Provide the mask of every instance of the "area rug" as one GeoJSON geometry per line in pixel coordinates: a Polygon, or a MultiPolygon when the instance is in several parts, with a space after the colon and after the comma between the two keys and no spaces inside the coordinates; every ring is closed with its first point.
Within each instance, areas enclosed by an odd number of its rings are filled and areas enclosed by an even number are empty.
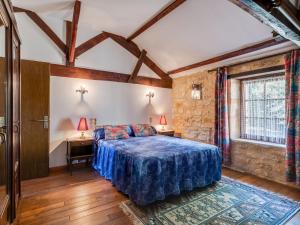
{"type": "Polygon", "coordinates": [[[300,203],[286,198],[282,196],[245,184],[239,182],[223,176],[221,181],[212,186],[185,193],[179,196],[174,196],[167,199],[150,205],[145,207],[139,207],[129,200],[122,202],[120,206],[123,210],[131,219],[135,225],[198,225],[202,224],[209,225],[274,225],[283,224],[287,221],[300,210],[300,203]]]}

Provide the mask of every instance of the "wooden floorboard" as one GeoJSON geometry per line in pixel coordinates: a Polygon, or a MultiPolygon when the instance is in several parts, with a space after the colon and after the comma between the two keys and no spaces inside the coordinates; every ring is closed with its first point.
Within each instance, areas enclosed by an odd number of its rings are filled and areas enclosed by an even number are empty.
{"type": "MultiPolygon", "coordinates": [[[[79,169],[71,175],[66,171],[62,170],[51,173],[49,177],[30,180],[22,182],[22,189],[23,197],[18,212],[17,224],[22,225],[114,225],[132,225],[128,218],[119,207],[120,202],[125,201],[127,197],[115,189],[110,182],[105,180],[96,173],[90,169],[79,169]]],[[[250,175],[234,171],[227,169],[223,169],[223,175],[231,178],[275,192],[295,200],[300,201],[300,190],[250,175]]],[[[300,225],[300,212],[287,223],[289,225],[300,225]]]]}

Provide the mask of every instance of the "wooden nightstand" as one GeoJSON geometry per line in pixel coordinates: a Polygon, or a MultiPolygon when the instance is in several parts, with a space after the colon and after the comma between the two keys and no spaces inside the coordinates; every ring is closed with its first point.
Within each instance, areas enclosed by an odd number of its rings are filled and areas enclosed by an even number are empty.
{"type": "Polygon", "coordinates": [[[73,162],[75,160],[80,160],[85,159],[87,165],[91,162],[94,155],[93,146],[93,138],[87,137],[89,138],[82,139],[78,138],[72,139],[67,139],[67,156],[66,154],[68,166],[70,172],[72,176],[72,172],[73,162]]]}
{"type": "Polygon", "coordinates": [[[173,130],[166,130],[162,131],[160,130],[156,132],[160,135],[164,135],[167,136],[174,137],[175,131],[173,130]]]}

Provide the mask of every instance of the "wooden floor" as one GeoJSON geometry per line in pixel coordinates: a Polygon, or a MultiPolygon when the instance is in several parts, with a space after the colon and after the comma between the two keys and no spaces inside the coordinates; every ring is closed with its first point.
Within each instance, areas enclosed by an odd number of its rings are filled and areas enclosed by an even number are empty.
{"type": "MultiPolygon", "coordinates": [[[[124,195],[115,190],[111,183],[100,177],[90,169],[82,169],[74,172],[72,177],[68,172],[63,171],[52,173],[49,177],[22,182],[23,198],[20,205],[18,215],[17,224],[24,225],[55,225],[66,224],[71,225],[75,224],[88,225],[123,225],[132,224],[118,206],[120,202],[126,199],[124,195]]],[[[254,176],[233,171],[224,168],[223,175],[239,180],[243,182],[258,186],[274,192],[277,192],[290,198],[300,201],[300,190],[299,190],[262,179],[258,178],[254,176]]],[[[300,212],[293,219],[288,222],[289,225],[300,225],[300,212]]]]}

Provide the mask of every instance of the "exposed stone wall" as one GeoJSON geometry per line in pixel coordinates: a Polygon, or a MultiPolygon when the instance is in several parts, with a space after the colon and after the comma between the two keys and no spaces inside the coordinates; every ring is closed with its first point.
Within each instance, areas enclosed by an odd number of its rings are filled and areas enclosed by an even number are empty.
{"type": "MultiPolygon", "coordinates": [[[[176,132],[180,132],[184,138],[213,143],[213,139],[215,118],[215,83],[216,73],[200,72],[192,75],[174,79],[173,86],[173,125],[176,132]],[[198,83],[202,83],[203,87],[203,100],[191,100],[191,89],[193,81],[198,83]]],[[[285,148],[272,145],[247,142],[242,140],[236,140],[239,135],[239,131],[235,128],[239,127],[239,91],[232,91],[230,98],[233,104],[230,108],[230,125],[233,126],[230,130],[232,134],[230,138],[235,139],[231,141],[232,161],[231,168],[250,173],[260,177],[282,183],[285,183],[285,148]]],[[[265,59],[242,64],[229,68],[229,73],[233,74],[277,65],[283,65],[283,54],[265,59]]],[[[239,82],[232,81],[232,88],[239,86],[239,82]]]]}
{"type": "Polygon", "coordinates": [[[173,83],[173,105],[172,109],[173,117],[173,126],[176,132],[180,132],[183,138],[191,139],[209,143],[213,143],[214,124],[215,118],[215,86],[216,72],[207,73],[209,72],[203,72],[201,73],[197,73],[193,75],[179,78],[175,79],[173,83]],[[197,83],[201,83],[203,87],[202,92],[202,100],[192,100],[191,95],[192,86],[193,82],[197,83]]]}
{"type": "Polygon", "coordinates": [[[285,183],[285,151],[284,147],[272,145],[257,143],[249,141],[241,140],[231,140],[231,148],[232,162],[231,167],[234,169],[250,173],[260,177],[282,183],[285,183]]]}

